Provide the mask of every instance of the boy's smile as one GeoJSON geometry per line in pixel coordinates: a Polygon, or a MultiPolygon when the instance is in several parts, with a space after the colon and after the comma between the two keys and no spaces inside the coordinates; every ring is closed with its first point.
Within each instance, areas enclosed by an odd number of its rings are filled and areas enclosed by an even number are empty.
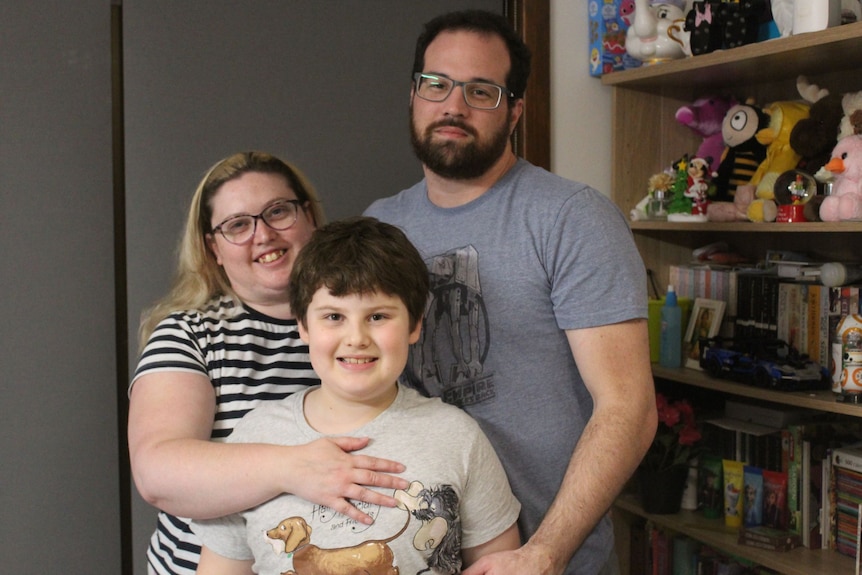
{"type": "Polygon", "coordinates": [[[410,345],[418,340],[421,329],[421,322],[411,329],[407,308],[398,297],[376,292],[358,295],[333,296],[327,287],[322,287],[315,292],[307,311],[305,325],[299,324],[300,337],[309,345],[311,362],[321,381],[321,388],[306,398],[306,415],[313,427],[319,409],[327,410],[330,421],[333,413],[352,421],[354,428],[369,421],[390,405],[397,393],[396,381],[406,365],[410,345]]]}

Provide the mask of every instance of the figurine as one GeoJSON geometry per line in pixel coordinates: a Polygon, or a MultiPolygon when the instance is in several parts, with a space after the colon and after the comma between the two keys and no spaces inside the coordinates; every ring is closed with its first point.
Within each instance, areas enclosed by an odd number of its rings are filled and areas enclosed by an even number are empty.
{"type": "Polygon", "coordinates": [[[627,29],[625,47],[627,52],[630,56],[647,64],[652,64],[663,61],[686,57],[682,46],[668,35],[669,28],[674,24],[681,25],[685,22],[685,0],[635,0],[635,5],[633,25],[627,29]]]}

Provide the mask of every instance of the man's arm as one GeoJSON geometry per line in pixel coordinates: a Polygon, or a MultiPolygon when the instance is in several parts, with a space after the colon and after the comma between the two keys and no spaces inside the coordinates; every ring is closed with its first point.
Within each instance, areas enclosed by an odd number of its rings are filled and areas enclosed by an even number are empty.
{"type": "Polygon", "coordinates": [[[594,410],[574,451],[562,484],[542,523],[527,543],[518,550],[485,556],[463,575],[530,573],[545,575],[557,575],[563,572],[572,556],[599,521],[606,513],[639,463],[654,438],[657,422],[654,386],[650,366],[646,320],[639,319],[616,324],[566,332],[575,361],[594,402],[594,410]]]}

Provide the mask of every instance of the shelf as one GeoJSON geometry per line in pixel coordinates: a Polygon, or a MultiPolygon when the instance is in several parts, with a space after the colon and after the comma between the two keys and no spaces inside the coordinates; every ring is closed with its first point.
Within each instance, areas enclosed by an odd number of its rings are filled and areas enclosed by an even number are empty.
{"type": "Polygon", "coordinates": [[[689,232],[693,231],[706,232],[751,232],[775,234],[800,233],[855,233],[862,232],[862,222],[811,222],[786,224],[780,223],[726,222],[683,222],[647,221],[634,221],[630,223],[631,230],[679,232],[689,232]]]}
{"type": "Polygon", "coordinates": [[[706,372],[688,368],[668,368],[653,364],[653,373],[654,377],[729,394],[781,404],[856,417],[862,417],[862,404],[847,403],[837,400],[835,395],[829,390],[784,392],[761,388],[709,376],[706,372]]]}
{"type": "MultiPolygon", "coordinates": [[[[800,74],[834,94],[862,92],[862,64],[857,56],[862,52],[862,21],[825,30],[766,41],[736,48],[603,75],[602,84],[611,88],[613,104],[612,121],[611,198],[626,215],[643,198],[649,178],[675,159],[696,149],[701,139],[675,121],[674,112],[682,105],[707,95],[724,94],[764,103],[798,98],[797,81],[800,74]]],[[[862,222],[813,223],[691,222],[634,221],[629,224],[646,268],[652,271],[659,286],[668,284],[670,265],[690,261],[694,249],[716,241],[726,241],[736,253],[754,262],[763,257],[768,249],[804,252],[823,261],[859,261],[859,244],[851,234],[862,233],[862,222]]],[[[687,535],[717,549],[789,575],[829,573],[854,574],[855,561],[834,551],[799,548],[789,552],[767,551],[737,544],[736,531],[725,527],[723,520],[706,520],[700,513],[684,512],[673,515],[653,515],[645,513],[634,496],[622,495],[613,508],[623,527],[641,516],[671,530],[687,535]]],[[[653,378],[690,387],[691,395],[749,398],[755,400],[862,419],[862,404],[841,402],[830,390],[807,392],[781,392],[713,377],[702,371],[684,368],[668,369],[653,364],[653,378]],[[711,390],[706,394],[694,393],[700,390],[711,390]]],[[[626,540],[619,539],[620,549],[625,548],[626,540]]]]}
{"type": "Polygon", "coordinates": [[[786,79],[800,74],[814,76],[858,69],[859,63],[855,55],[862,51],[862,22],[751,44],[730,50],[724,50],[603,75],[602,84],[658,94],[678,93],[687,95],[694,86],[702,93],[710,90],[750,84],[764,84],[786,79]]]}
{"type": "Polygon", "coordinates": [[[614,503],[617,509],[649,520],[658,525],[693,538],[720,551],[755,562],[760,565],[776,570],[787,575],[805,575],[842,573],[849,574],[855,572],[855,561],[851,558],[830,550],[811,550],[801,547],[785,552],[763,550],[756,548],[737,544],[737,530],[726,526],[723,519],[706,519],[699,512],[684,511],[671,515],[655,515],[644,512],[635,495],[623,493],[614,503]]]}

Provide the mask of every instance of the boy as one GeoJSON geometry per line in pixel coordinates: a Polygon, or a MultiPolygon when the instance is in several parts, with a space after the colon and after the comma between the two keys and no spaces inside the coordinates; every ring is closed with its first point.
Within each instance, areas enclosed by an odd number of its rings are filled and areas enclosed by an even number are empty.
{"type": "Polygon", "coordinates": [[[468,414],[434,399],[425,398],[396,382],[406,364],[410,345],[418,340],[429,289],[428,271],[418,252],[399,229],[371,218],[357,217],[332,223],[317,230],[294,264],[289,287],[290,304],[321,385],[248,413],[237,425],[228,442],[306,443],[328,435],[360,435],[372,438],[364,452],[404,463],[411,488],[394,492],[399,508],[363,508],[375,521],[369,527],[287,493],[255,508],[224,518],[193,523],[193,529],[204,543],[198,574],[271,573],[420,573],[456,573],[486,553],[519,548],[520,542],[516,522],[520,509],[491,445],[468,414]]]}

